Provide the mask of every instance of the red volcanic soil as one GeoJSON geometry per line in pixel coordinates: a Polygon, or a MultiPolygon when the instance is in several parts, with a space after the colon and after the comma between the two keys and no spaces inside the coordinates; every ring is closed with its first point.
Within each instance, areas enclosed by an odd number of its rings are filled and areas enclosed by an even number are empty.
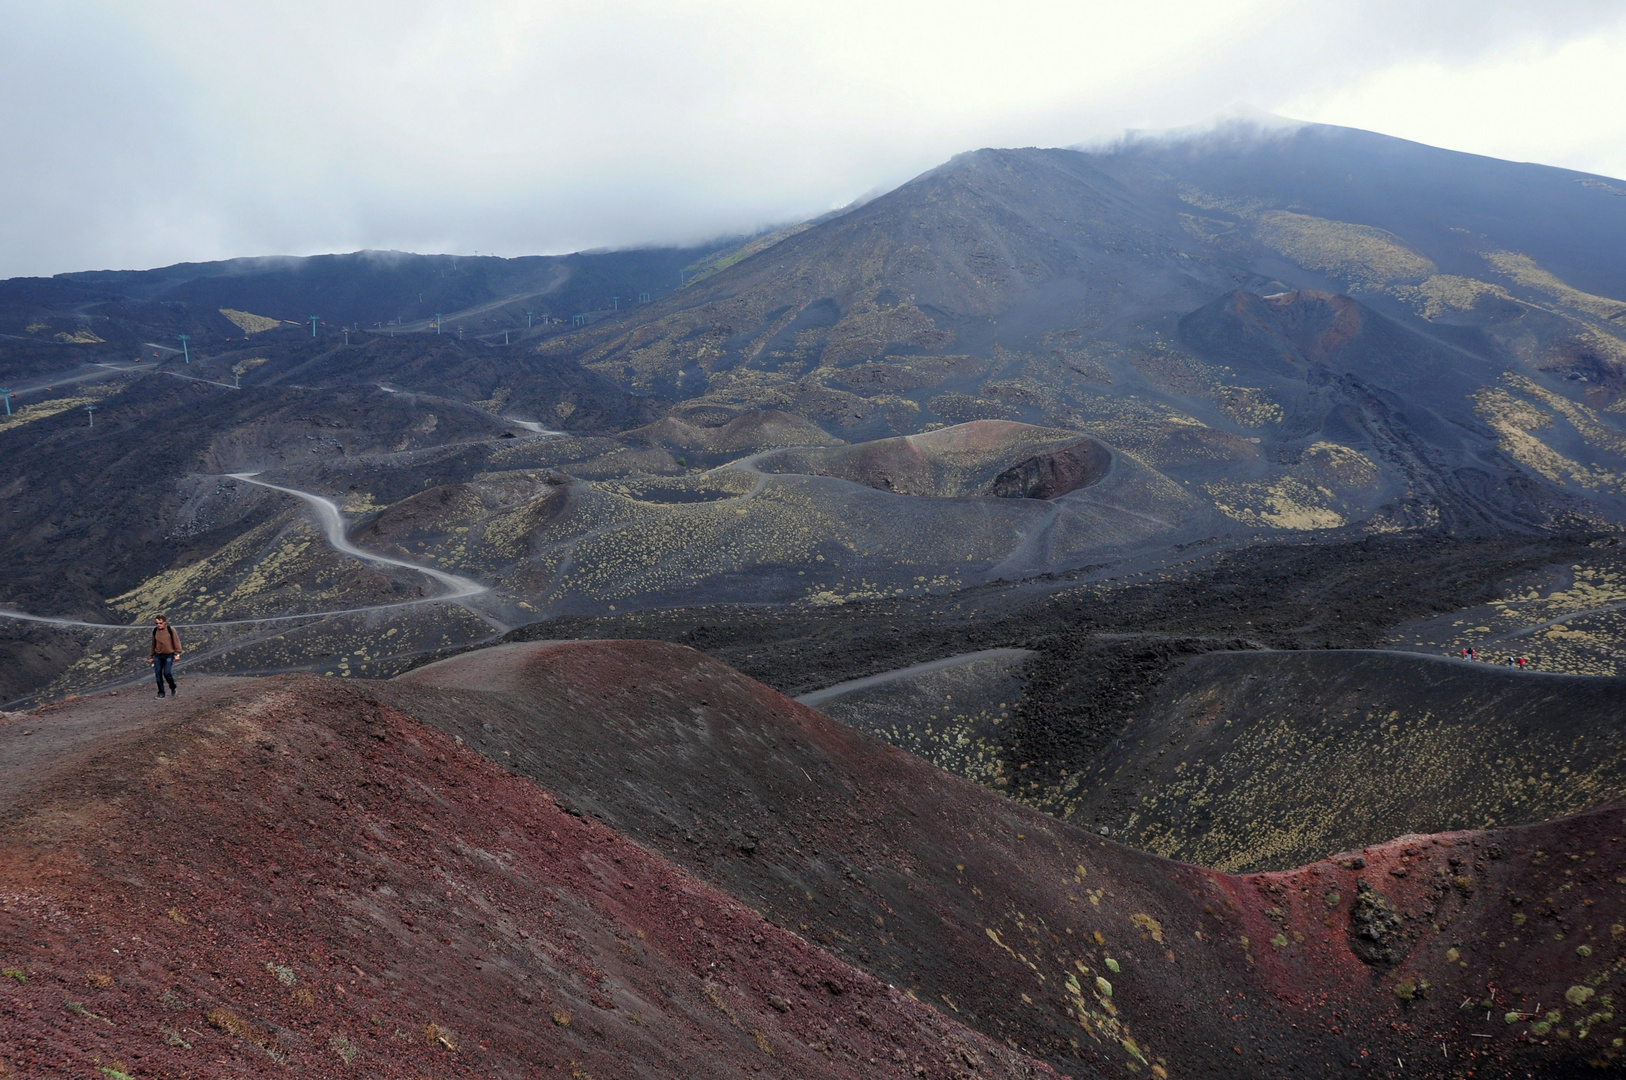
{"type": "Polygon", "coordinates": [[[983,1032],[1078,1076],[1234,1077],[1356,1075],[1427,1077],[1569,1076],[1590,1063],[1619,1067],[1626,1030],[1614,1011],[1626,977],[1626,864],[1619,807],[1521,828],[1401,839],[1289,872],[1233,876],[1162,860],[1046,817],[846,728],[690,650],[647,641],[512,645],[466,654],[377,686],[377,695],[445,729],[550,790],[573,812],[601,819],[728,890],[771,918],[983,1032]]]}
{"type": "Polygon", "coordinates": [[[1281,339],[1292,344],[1288,356],[1294,352],[1323,363],[1352,339],[1361,329],[1360,311],[1350,297],[1311,290],[1300,290],[1261,297],[1239,290],[1232,293],[1229,299],[1230,311],[1248,329],[1261,337],[1281,339]]]}
{"type": "Polygon", "coordinates": [[[1036,1077],[1049,1071],[838,961],[609,828],[561,810],[547,792],[378,700],[367,684],[299,676],[255,680],[192,679],[177,702],[155,702],[141,692],[79,699],[0,721],[0,1077],[492,1076],[507,1077],[1036,1077]]]}
{"type": "Polygon", "coordinates": [[[831,448],[796,448],[764,457],[760,463],[764,471],[805,473],[839,478],[893,493],[930,496],[998,495],[1008,497],[1053,498],[1102,479],[1111,465],[1111,453],[1102,444],[1068,431],[1002,420],[979,420],[918,434],[831,448]]]}

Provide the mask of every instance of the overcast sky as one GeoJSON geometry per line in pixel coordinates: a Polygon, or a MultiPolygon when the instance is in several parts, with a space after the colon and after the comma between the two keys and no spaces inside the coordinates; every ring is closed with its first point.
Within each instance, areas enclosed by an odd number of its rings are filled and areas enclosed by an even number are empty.
{"type": "Polygon", "coordinates": [[[1071,145],[1255,111],[1366,128],[1446,147],[1626,177],[1626,3],[1588,0],[1292,3],[1281,0],[893,2],[886,0],[672,0],[205,2],[201,0],[0,0],[0,277],[265,254],[302,254],[372,248],[512,255],[709,238],[814,215],[902,181],[960,151],[988,145],[1071,145]]]}

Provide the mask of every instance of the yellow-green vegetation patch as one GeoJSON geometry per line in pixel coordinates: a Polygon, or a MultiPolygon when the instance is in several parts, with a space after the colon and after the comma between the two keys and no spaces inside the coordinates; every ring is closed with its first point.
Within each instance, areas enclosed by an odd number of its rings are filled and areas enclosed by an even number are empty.
{"type": "Polygon", "coordinates": [[[1021,414],[1019,410],[999,400],[955,392],[934,396],[926,405],[935,414],[953,423],[962,423],[982,419],[1017,419],[1021,414]]]}
{"type": "Polygon", "coordinates": [[[644,502],[663,504],[685,504],[736,498],[749,494],[757,485],[758,476],[742,469],[723,468],[695,474],[665,477],[641,477],[622,480],[598,481],[595,486],[612,494],[644,502]]]}
{"type": "Polygon", "coordinates": [[[1514,301],[1510,293],[1502,286],[1472,278],[1455,275],[1433,275],[1419,284],[1392,286],[1389,291],[1398,297],[1409,302],[1429,320],[1448,313],[1473,311],[1486,297],[1506,301],[1514,301]]]}
{"type": "Polygon", "coordinates": [[[1204,191],[1191,185],[1183,185],[1179,197],[1182,201],[1196,208],[1212,211],[1221,211],[1245,218],[1256,217],[1267,209],[1264,203],[1256,198],[1230,196],[1204,191]]]}
{"type": "Polygon", "coordinates": [[[1429,646],[1454,656],[1469,645],[1488,658],[1518,652],[1534,669],[1577,675],[1614,675],[1626,672],[1626,565],[1600,548],[1599,559],[1572,566],[1560,585],[1519,585],[1489,604],[1402,630],[1394,641],[1405,646],[1429,646]]]}
{"type": "MultiPolygon", "coordinates": [[[[1536,680],[1477,670],[1463,661],[1459,673],[1428,657],[1398,664],[1388,655],[1293,654],[1249,657],[1214,655],[1197,662],[1162,692],[1157,723],[1140,737],[1168,748],[1155,773],[1126,792],[1113,792],[1110,812],[1125,813],[1118,839],[1157,854],[1229,872],[1284,869],[1410,832],[1492,827],[1545,820],[1620,801],[1626,794],[1626,766],[1620,733],[1596,719],[1608,714],[1608,702],[1587,686],[1553,687],[1536,680]],[[1194,816],[1205,822],[1202,830],[1189,827],[1194,816]]],[[[1471,862],[1458,861],[1439,881],[1470,890],[1480,881],[1471,862]]],[[[1104,804],[1096,798],[1076,809],[1081,821],[1098,820],[1104,804]]],[[[1109,757],[1099,768],[1108,774],[1122,757],[1109,757]]],[[[1323,897],[1330,908],[1342,899],[1331,890],[1323,897]]]]}
{"type": "Polygon", "coordinates": [[[247,336],[273,329],[284,324],[281,320],[234,309],[220,308],[219,313],[240,328],[247,336]]]}
{"type": "Polygon", "coordinates": [[[1475,395],[1475,411],[1497,434],[1499,448],[1527,467],[1556,483],[1572,482],[1595,491],[1626,492],[1626,476],[1595,463],[1584,464],[1557,451],[1537,433],[1551,428],[1560,414],[1590,443],[1605,451],[1626,453],[1626,441],[1591,410],[1545,390],[1525,377],[1510,372],[1503,378],[1508,387],[1485,387],[1475,395]]]}
{"type": "Polygon", "coordinates": [[[898,595],[910,590],[904,579],[941,572],[953,564],[985,565],[1010,551],[1021,538],[1020,524],[1045,511],[1017,500],[990,500],[988,509],[968,522],[957,505],[922,500],[901,514],[895,497],[815,477],[793,475],[764,477],[761,488],[749,497],[683,504],[641,502],[595,489],[584,491],[566,515],[544,527],[536,542],[568,545],[569,565],[556,587],[556,597],[581,596],[613,601],[674,591],[687,593],[747,574],[780,577],[801,587],[811,597],[827,591],[839,597],[859,591],[898,595]]]}
{"type": "Polygon", "coordinates": [[[1519,284],[1543,293],[1564,305],[1606,319],[1616,319],[1626,314],[1626,303],[1578,290],[1543,268],[1527,255],[1510,251],[1488,253],[1483,256],[1492,266],[1519,284]]]}
{"type": "Polygon", "coordinates": [[[1284,211],[1269,211],[1260,215],[1255,225],[1256,233],[1265,243],[1303,266],[1337,275],[1356,287],[1374,291],[1394,281],[1426,279],[1435,273],[1436,267],[1430,260],[1407,247],[1400,238],[1382,229],[1284,211]]]}
{"type": "MultiPolygon", "coordinates": [[[[996,735],[1010,721],[1012,704],[1019,700],[1021,691],[1020,670],[1026,656],[1000,655],[907,676],[824,699],[816,706],[821,712],[928,761],[949,772],[1028,802],[1034,793],[1024,771],[1007,762],[996,735]]],[[[927,588],[931,579],[919,575],[914,584],[927,588]]]]}
{"type": "Polygon", "coordinates": [[[1510,372],[1504,377],[1507,384],[1515,390],[1542,403],[1561,415],[1594,446],[1621,455],[1626,455],[1626,435],[1604,421],[1590,408],[1545,388],[1527,377],[1510,372]]]}
{"type": "Polygon", "coordinates": [[[1200,462],[1223,462],[1249,459],[1257,454],[1250,443],[1236,435],[1204,424],[1195,418],[1161,403],[1153,403],[1142,399],[1099,397],[1082,403],[1068,418],[1068,425],[1136,456],[1155,468],[1164,469],[1200,462]]]}
{"type": "Polygon", "coordinates": [[[842,388],[865,394],[905,392],[916,389],[936,386],[950,379],[971,379],[985,374],[992,364],[992,360],[964,355],[941,355],[937,356],[918,356],[864,362],[842,369],[823,367],[815,370],[811,375],[842,388]]]}
{"type": "MultiPolygon", "coordinates": [[[[511,398],[513,393],[512,388],[499,386],[494,391],[490,398],[470,402],[475,407],[494,414],[500,414],[511,398]]],[[[564,419],[569,414],[567,413],[560,417],[564,419]]]]}
{"type": "Polygon", "coordinates": [[[1345,518],[1335,507],[1338,501],[1334,493],[1325,487],[1291,475],[1274,480],[1255,482],[1215,481],[1204,484],[1203,488],[1213,497],[1216,508],[1231,518],[1251,526],[1296,531],[1336,528],[1345,524],[1345,518]]]}
{"type": "Polygon", "coordinates": [[[810,228],[807,223],[798,223],[751,239],[725,252],[691,264],[686,270],[686,287],[690,287],[742,261],[810,228]]]}
{"type": "Polygon", "coordinates": [[[364,515],[378,512],[384,509],[385,505],[376,502],[371,492],[362,491],[348,494],[341,504],[341,509],[347,514],[364,515]]]}
{"type": "Polygon", "coordinates": [[[12,416],[0,416],[0,432],[17,428],[67,412],[74,409],[100,403],[118,392],[116,388],[102,385],[88,387],[71,396],[56,398],[19,407],[15,406],[12,416]]]}
{"type": "Polygon", "coordinates": [[[105,339],[101,338],[87,328],[79,328],[71,333],[65,332],[60,332],[53,335],[53,339],[63,344],[94,344],[103,343],[105,339]]]}
{"type": "Polygon", "coordinates": [[[271,583],[295,571],[312,545],[320,541],[307,530],[284,536],[276,523],[267,523],[239,537],[201,561],[160,573],[108,602],[111,606],[141,622],[149,621],[155,613],[166,612],[173,617],[211,616],[230,599],[248,599],[262,593],[271,583]]]}
{"type": "Polygon", "coordinates": [[[1242,426],[1257,428],[1280,422],[1284,415],[1282,408],[1263,388],[1235,385],[1226,381],[1234,375],[1229,367],[1205,363],[1182,349],[1158,336],[1129,353],[1129,364],[1158,387],[1194,400],[1212,404],[1229,419],[1242,426]]]}
{"type": "Polygon", "coordinates": [[[1241,426],[1257,428],[1280,423],[1285,415],[1281,406],[1269,396],[1268,392],[1260,388],[1220,384],[1213,387],[1210,393],[1214,404],[1230,419],[1241,426]]]}
{"type": "Polygon", "coordinates": [[[234,374],[241,375],[246,374],[250,371],[269,362],[269,357],[256,357],[242,360],[233,365],[231,370],[234,374]]]}
{"type": "Polygon", "coordinates": [[[1376,484],[1379,476],[1377,468],[1371,460],[1357,450],[1328,441],[1317,441],[1305,450],[1305,462],[1328,482],[1351,488],[1368,488],[1376,484]]]}
{"type": "Polygon", "coordinates": [[[1214,243],[1237,236],[1238,222],[1234,220],[1220,219],[1180,212],[1178,216],[1182,226],[1190,235],[1205,242],[1214,243]]]}

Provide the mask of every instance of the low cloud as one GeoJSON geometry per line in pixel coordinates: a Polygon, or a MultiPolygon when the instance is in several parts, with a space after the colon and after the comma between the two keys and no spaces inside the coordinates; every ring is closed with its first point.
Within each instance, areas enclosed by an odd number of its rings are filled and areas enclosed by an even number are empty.
{"type": "Polygon", "coordinates": [[[1252,109],[1377,128],[1457,147],[1605,171],[1626,172],[1626,128],[1598,130],[1603,109],[1590,82],[1555,80],[1555,66],[1578,57],[1621,55],[1626,26],[1617,5],[1480,3],[1314,5],[1237,0],[1139,5],[1041,2],[781,5],[712,0],[674,6],[637,0],[477,1],[459,4],[340,2],[213,5],[196,0],[30,5],[0,0],[10,30],[0,45],[0,197],[0,275],[364,248],[517,254],[700,239],[818,214],[980,145],[1070,145],[1252,109]],[[1513,125],[1490,123],[1522,91],[1530,103],[1513,125]],[[1490,95],[1497,76],[1518,84],[1490,95]]]}

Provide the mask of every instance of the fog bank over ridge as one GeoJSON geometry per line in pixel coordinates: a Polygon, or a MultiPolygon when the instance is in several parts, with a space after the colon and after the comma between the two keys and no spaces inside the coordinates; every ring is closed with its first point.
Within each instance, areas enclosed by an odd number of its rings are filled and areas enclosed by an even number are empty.
{"type": "Polygon", "coordinates": [[[1626,38],[1618,7],[1580,2],[1544,6],[1539,18],[1514,4],[1435,4],[1422,13],[1384,2],[1321,9],[1238,0],[1124,10],[1032,2],[1001,10],[836,4],[815,15],[792,8],[689,5],[680,13],[636,1],[531,7],[491,0],[457,9],[404,12],[369,3],[332,4],[316,14],[287,3],[201,13],[177,4],[79,3],[9,11],[16,31],[0,49],[0,130],[19,151],[0,163],[0,191],[13,211],[0,226],[0,276],[159,265],[242,255],[368,249],[522,254],[693,242],[820,215],[977,146],[1074,145],[1251,109],[1368,128],[1460,149],[1620,175],[1626,172],[1626,130],[1600,109],[1607,70],[1626,38]]]}

